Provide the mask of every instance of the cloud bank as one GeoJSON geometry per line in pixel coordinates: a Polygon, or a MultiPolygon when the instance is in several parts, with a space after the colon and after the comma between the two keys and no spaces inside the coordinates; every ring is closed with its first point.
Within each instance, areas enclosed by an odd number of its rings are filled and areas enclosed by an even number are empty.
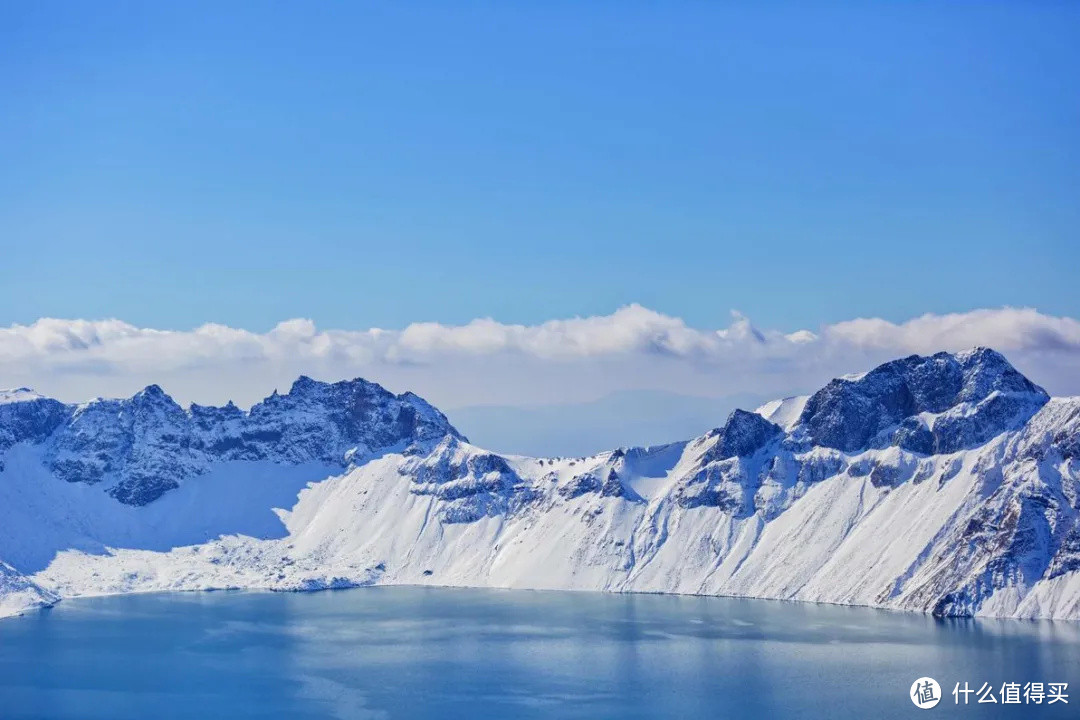
{"type": "Polygon", "coordinates": [[[1053,394],[1080,394],[1080,321],[1022,308],[987,309],[947,315],[926,315],[898,324],[879,319],[857,319],[792,333],[755,328],[747,318],[735,312],[728,328],[694,329],[680,319],[631,304],[609,315],[553,320],[535,325],[512,325],[481,318],[460,326],[418,322],[401,330],[319,330],[311,320],[289,319],[263,334],[211,323],[189,331],[145,329],[117,320],[96,321],[49,319],[0,329],[0,387],[30,386],[45,394],[76,402],[94,397],[128,395],[151,382],[160,384],[181,402],[251,404],[276,388],[284,391],[300,373],[328,380],[363,376],[396,391],[413,390],[442,406],[564,404],[586,402],[615,392],[649,390],[704,397],[743,395],[780,396],[813,390],[834,376],[863,370],[892,357],[985,345],[1001,350],[1022,371],[1053,394]]]}

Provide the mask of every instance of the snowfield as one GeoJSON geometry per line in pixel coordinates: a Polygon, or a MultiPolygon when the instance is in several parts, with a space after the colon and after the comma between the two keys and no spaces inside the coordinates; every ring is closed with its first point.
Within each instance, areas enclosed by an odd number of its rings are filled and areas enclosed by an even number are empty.
{"type": "Polygon", "coordinates": [[[470,444],[439,412],[411,394],[395,396],[364,380],[327,385],[306,379],[250,410],[181,409],[160,391],[110,403],[106,411],[67,406],[22,390],[0,408],[0,613],[10,614],[79,595],[230,588],[302,590],[382,584],[417,584],[728,595],[875,606],[945,615],[1080,619],[1080,398],[1049,398],[992,350],[978,349],[963,354],[903,358],[859,376],[835,380],[813,396],[771,402],[754,413],[735,411],[722,426],[696,439],[660,447],[621,449],[586,458],[534,458],[497,455],[470,444]]]}

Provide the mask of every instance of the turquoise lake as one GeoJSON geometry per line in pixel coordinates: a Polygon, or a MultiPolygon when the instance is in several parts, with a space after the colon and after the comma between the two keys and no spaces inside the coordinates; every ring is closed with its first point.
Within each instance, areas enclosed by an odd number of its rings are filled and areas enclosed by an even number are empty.
{"type": "Polygon", "coordinates": [[[399,587],[384,587],[304,594],[233,592],[134,595],[66,601],[51,610],[0,621],[0,717],[5,718],[351,718],[723,718],[1080,717],[1080,623],[935,619],[926,616],[855,608],[725,598],[399,587]],[[1069,682],[1069,703],[1005,705],[955,705],[951,690],[957,682],[972,687],[1031,682],[1069,682]],[[943,697],[936,709],[920,710],[907,697],[912,682],[923,675],[939,681],[943,697]]]}

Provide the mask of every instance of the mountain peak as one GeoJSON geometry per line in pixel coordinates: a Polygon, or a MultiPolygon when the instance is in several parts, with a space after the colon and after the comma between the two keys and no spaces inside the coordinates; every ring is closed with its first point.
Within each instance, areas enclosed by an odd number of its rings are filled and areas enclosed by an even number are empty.
{"type": "Polygon", "coordinates": [[[17,387],[19,388],[0,389],[0,404],[32,401],[33,400],[45,399],[45,397],[28,387],[17,387]]]}
{"type": "Polygon", "coordinates": [[[288,394],[291,395],[305,394],[317,388],[325,387],[327,383],[317,381],[306,375],[300,375],[293,383],[288,394]]]}
{"type": "Polygon", "coordinates": [[[286,395],[276,392],[244,413],[231,402],[222,408],[192,404],[186,413],[160,386],[151,384],[128,399],[99,400],[74,408],[55,401],[43,408],[35,404],[13,405],[0,416],[0,452],[20,441],[48,442],[45,463],[62,480],[91,484],[111,482],[108,492],[121,502],[141,506],[180,486],[187,478],[204,473],[218,461],[266,461],[291,464],[314,462],[343,467],[353,459],[414,446],[424,447],[446,435],[461,436],[443,415],[415,395],[397,397],[375,383],[359,379],[330,384],[301,375],[286,395]]]}
{"type": "Polygon", "coordinates": [[[955,445],[983,441],[1014,424],[1017,418],[1027,419],[1050,398],[1045,391],[1023,376],[1000,353],[988,348],[980,347],[957,354],[942,352],[929,356],[913,355],[885,363],[862,375],[834,380],[809,398],[798,422],[813,443],[850,452],[878,445],[914,443],[912,448],[921,452],[938,452],[956,449],[955,445]],[[926,425],[926,416],[942,415],[966,405],[965,422],[981,425],[960,431],[955,423],[951,426],[952,439],[933,438],[933,427],[926,425]],[[992,419],[1001,426],[985,425],[992,419]],[[980,418],[978,408],[985,409],[980,418]]]}
{"type": "Polygon", "coordinates": [[[717,439],[708,452],[709,460],[716,460],[751,455],[775,438],[784,434],[783,429],[758,414],[740,409],[736,409],[731,413],[723,426],[711,432],[717,439]]]}
{"type": "Polygon", "coordinates": [[[178,403],[157,384],[151,384],[134,395],[130,400],[122,402],[138,409],[163,409],[167,412],[178,414],[184,412],[178,403]]]}
{"type": "Polygon", "coordinates": [[[147,386],[133,396],[133,399],[145,398],[154,399],[172,399],[158,384],[152,384],[147,386]]]}
{"type": "Polygon", "coordinates": [[[1003,355],[992,349],[985,347],[976,347],[955,356],[964,371],[964,387],[960,397],[967,402],[977,402],[995,391],[1002,392],[1038,394],[1048,398],[1046,392],[1014,368],[1003,355]]]}
{"type": "Polygon", "coordinates": [[[389,397],[393,397],[391,393],[377,383],[372,382],[360,377],[332,382],[316,380],[306,375],[300,375],[292,384],[286,396],[305,398],[328,392],[346,395],[367,395],[371,394],[389,397]]]}

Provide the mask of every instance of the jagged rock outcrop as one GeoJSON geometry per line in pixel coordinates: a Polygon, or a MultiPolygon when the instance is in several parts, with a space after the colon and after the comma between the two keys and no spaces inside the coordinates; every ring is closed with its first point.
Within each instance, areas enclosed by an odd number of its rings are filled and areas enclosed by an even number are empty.
{"type": "Polygon", "coordinates": [[[312,461],[334,464],[362,461],[377,453],[410,445],[436,442],[445,435],[461,437],[443,415],[411,392],[396,397],[377,384],[360,379],[329,384],[301,376],[286,395],[275,393],[245,412],[230,403],[222,408],[194,405],[186,411],[155,384],[128,399],[96,400],[76,407],[45,398],[0,404],[0,451],[22,441],[46,446],[45,464],[57,476],[69,482],[106,485],[108,493],[126,505],[146,505],[217,462],[263,460],[293,464],[312,461]]]}
{"type": "Polygon", "coordinates": [[[441,500],[440,517],[445,523],[463,523],[474,522],[484,517],[501,515],[510,512],[518,505],[529,500],[533,496],[529,488],[502,457],[491,453],[477,452],[455,436],[447,435],[429,455],[411,458],[401,466],[398,473],[408,478],[412,484],[411,493],[418,495],[431,495],[441,500]]]}
{"type": "Polygon", "coordinates": [[[1014,369],[1002,355],[986,347],[954,355],[945,352],[926,357],[915,355],[886,363],[855,379],[835,379],[809,398],[797,423],[812,444],[850,452],[892,444],[923,454],[948,453],[982,444],[1002,431],[1019,428],[1049,400],[1047,393],[1014,369]]]}
{"type": "Polygon", "coordinates": [[[709,433],[715,437],[715,442],[704,457],[709,461],[752,455],[768,443],[784,434],[780,427],[766,420],[756,413],[738,409],[732,412],[723,426],[709,433]]]}
{"type": "Polygon", "coordinates": [[[71,415],[68,407],[56,400],[40,396],[27,388],[0,391],[0,470],[4,469],[3,456],[14,444],[21,442],[42,443],[71,415]]]}

